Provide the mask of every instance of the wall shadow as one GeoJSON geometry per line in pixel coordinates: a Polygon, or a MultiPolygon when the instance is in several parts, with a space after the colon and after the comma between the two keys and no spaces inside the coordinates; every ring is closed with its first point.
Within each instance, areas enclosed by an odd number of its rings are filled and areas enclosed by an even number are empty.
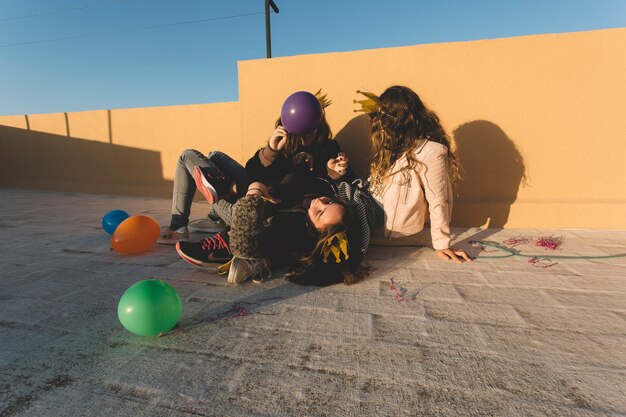
{"type": "Polygon", "coordinates": [[[32,188],[59,191],[161,197],[171,197],[173,182],[163,178],[160,152],[152,151],[82,139],[73,137],[5,126],[0,126],[0,187],[32,188]]]}
{"type": "Polygon", "coordinates": [[[370,162],[372,154],[372,145],[370,139],[370,129],[368,115],[362,114],[350,120],[335,136],[335,139],[339,144],[343,152],[347,155],[350,160],[349,162],[351,166],[358,178],[368,178],[370,162]]]}
{"type": "Polygon", "coordinates": [[[474,227],[502,228],[508,221],[511,205],[515,202],[520,185],[527,183],[526,169],[523,157],[513,142],[499,126],[487,120],[476,120],[461,125],[453,131],[453,137],[457,147],[457,156],[461,165],[463,178],[458,181],[455,196],[452,222],[453,226],[474,227]]]}

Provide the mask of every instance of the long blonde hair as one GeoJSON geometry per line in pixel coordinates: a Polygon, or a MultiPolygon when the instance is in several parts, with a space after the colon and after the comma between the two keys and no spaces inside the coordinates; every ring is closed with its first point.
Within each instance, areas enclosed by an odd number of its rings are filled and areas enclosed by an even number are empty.
{"type": "Polygon", "coordinates": [[[415,157],[415,151],[427,141],[433,141],[448,147],[448,164],[450,177],[454,181],[460,179],[460,168],[451,148],[451,142],[450,138],[441,125],[438,117],[434,112],[427,108],[417,94],[408,87],[400,86],[391,86],[379,98],[379,111],[370,113],[371,135],[373,151],[373,155],[370,167],[370,186],[373,192],[381,192],[393,166],[398,159],[405,156],[408,164],[404,169],[408,170],[419,169],[419,163],[415,157]]]}

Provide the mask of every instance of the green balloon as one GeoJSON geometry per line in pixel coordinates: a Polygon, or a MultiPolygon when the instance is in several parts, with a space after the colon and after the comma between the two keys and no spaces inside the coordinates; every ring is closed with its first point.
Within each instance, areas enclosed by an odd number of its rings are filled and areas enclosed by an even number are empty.
{"type": "Polygon", "coordinates": [[[118,306],[118,317],[122,325],[130,332],[140,336],[152,336],[166,332],[173,328],[180,319],[182,312],[182,303],[177,291],[168,283],[161,280],[150,279],[137,282],[127,289],[120,299],[118,306]]]}

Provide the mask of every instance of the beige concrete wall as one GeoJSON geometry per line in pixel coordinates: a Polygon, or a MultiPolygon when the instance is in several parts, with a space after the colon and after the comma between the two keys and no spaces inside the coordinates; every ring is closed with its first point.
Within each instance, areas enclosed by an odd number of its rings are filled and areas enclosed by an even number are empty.
{"type": "Polygon", "coordinates": [[[626,132],[626,29],[611,29],[598,31],[426,45],[239,62],[239,102],[231,103],[56,114],[0,117],[0,142],[4,150],[0,164],[0,185],[146,195],[167,195],[171,189],[175,161],[182,149],[224,150],[242,162],[268,139],[284,99],[294,91],[323,89],[334,102],[327,110],[327,117],[339,141],[359,173],[367,173],[369,151],[366,117],[353,112],[357,88],[379,93],[392,84],[406,85],[418,92],[427,105],[436,111],[457,145],[459,158],[466,171],[464,180],[458,184],[453,223],[466,226],[626,228],[626,150],[620,143],[626,132]],[[95,152],[93,159],[101,173],[81,178],[82,165],[72,161],[95,152]],[[46,177],[21,168],[34,151],[46,167],[46,177]],[[50,155],[60,158],[60,163],[50,162],[50,155]]]}
{"type": "MultiPolygon", "coordinates": [[[[456,140],[460,159],[466,170],[466,179],[459,184],[454,213],[455,224],[477,226],[626,228],[626,148],[621,144],[626,132],[626,28],[598,31],[404,47],[354,52],[289,57],[239,63],[240,97],[244,137],[253,138],[261,125],[263,133],[269,130],[284,98],[291,92],[302,89],[314,92],[322,86],[334,103],[327,109],[327,118],[351,158],[358,158],[367,147],[365,119],[352,112],[356,89],[368,89],[378,94],[393,83],[412,87],[440,117],[447,130],[456,140]]],[[[264,138],[258,135],[257,142],[245,143],[244,153],[250,153],[264,138]]],[[[367,167],[366,158],[360,158],[356,167],[363,173],[367,167]]]]}
{"type": "Polygon", "coordinates": [[[175,166],[179,155],[184,149],[195,148],[202,151],[221,150],[240,160],[242,156],[239,102],[148,108],[0,117],[0,141],[3,151],[0,155],[0,186],[8,186],[68,191],[157,196],[171,196],[175,166]]]}

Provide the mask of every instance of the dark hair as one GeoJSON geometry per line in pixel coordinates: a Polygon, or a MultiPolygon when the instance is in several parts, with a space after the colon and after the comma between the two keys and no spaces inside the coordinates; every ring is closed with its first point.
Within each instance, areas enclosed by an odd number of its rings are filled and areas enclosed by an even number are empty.
{"type": "Polygon", "coordinates": [[[415,169],[419,166],[414,156],[414,151],[427,140],[439,143],[447,147],[450,171],[450,175],[454,181],[459,178],[458,165],[452,151],[449,137],[443,128],[437,115],[425,105],[417,94],[409,88],[404,86],[393,86],[386,89],[379,97],[379,111],[370,113],[371,132],[373,155],[370,167],[370,181],[373,191],[380,191],[386,178],[395,162],[402,156],[406,156],[408,163],[407,169],[415,169]]]}
{"type": "Polygon", "coordinates": [[[330,285],[342,282],[347,285],[357,282],[367,274],[366,270],[361,265],[363,257],[360,247],[360,229],[356,218],[349,205],[338,199],[333,200],[344,207],[344,214],[342,222],[314,231],[315,237],[315,243],[313,249],[308,253],[300,257],[298,266],[288,273],[286,277],[288,281],[306,285],[314,285],[321,286],[330,285]],[[338,264],[331,254],[325,263],[322,250],[325,241],[334,234],[344,232],[348,243],[348,260],[341,256],[341,260],[338,264]]]}
{"type": "MultiPolygon", "coordinates": [[[[317,151],[317,148],[333,138],[332,132],[324,114],[319,126],[314,133],[315,137],[311,144],[314,151],[317,151]]],[[[304,135],[299,135],[287,134],[287,142],[285,147],[283,153],[287,155],[291,155],[295,154],[300,145],[300,140],[304,135]]],[[[283,126],[280,116],[275,123],[275,127],[283,126]]]]}

